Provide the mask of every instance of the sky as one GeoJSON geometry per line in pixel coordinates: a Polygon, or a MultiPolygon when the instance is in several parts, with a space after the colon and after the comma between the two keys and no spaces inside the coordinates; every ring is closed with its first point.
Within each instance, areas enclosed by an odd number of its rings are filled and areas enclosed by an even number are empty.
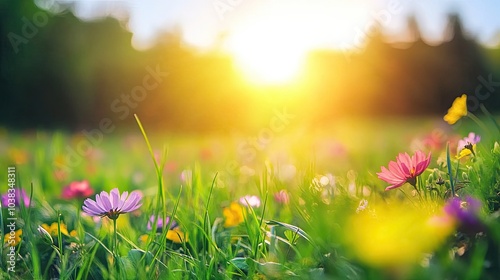
{"type": "Polygon", "coordinates": [[[465,30],[485,45],[493,46],[500,44],[500,19],[495,0],[332,0],[35,0],[39,5],[56,10],[59,3],[72,3],[75,14],[83,20],[94,20],[109,15],[120,19],[133,34],[132,45],[138,49],[147,49],[153,45],[158,34],[172,30],[180,30],[187,44],[206,49],[222,46],[230,50],[242,51],[244,45],[257,40],[267,42],[266,48],[281,40],[289,43],[300,44],[302,48],[361,48],[368,37],[373,36],[371,32],[376,22],[383,28],[384,34],[393,40],[404,40],[408,15],[415,15],[425,40],[431,43],[438,43],[443,39],[449,13],[456,12],[461,17],[465,30]]]}

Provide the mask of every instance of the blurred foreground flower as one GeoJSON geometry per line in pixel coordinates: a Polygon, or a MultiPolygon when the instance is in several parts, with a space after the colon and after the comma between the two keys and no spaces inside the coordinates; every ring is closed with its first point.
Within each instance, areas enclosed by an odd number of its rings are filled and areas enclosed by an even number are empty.
{"type": "Polygon", "coordinates": [[[376,204],[370,206],[371,211],[362,211],[350,217],[345,233],[345,237],[352,252],[362,261],[370,265],[382,267],[392,267],[397,268],[403,265],[409,265],[418,263],[421,259],[424,253],[429,253],[438,248],[454,230],[452,223],[437,223],[433,222],[432,215],[423,209],[414,207],[395,201],[389,204],[376,204]]]}
{"type": "Polygon", "coordinates": [[[256,208],[260,207],[261,202],[260,198],[254,195],[253,196],[249,195],[247,195],[245,196],[240,198],[239,202],[243,205],[246,206],[252,207],[256,207],[256,208]]]}
{"type": "Polygon", "coordinates": [[[86,179],[82,181],[75,181],[64,187],[62,193],[62,197],[66,199],[79,198],[85,198],[93,194],[94,192],[89,183],[86,179]]]}
{"type": "Polygon", "coordinates": [[[21,241],[22,229],[19,229],[15,231],[11,231],[10,233],[5,234],[4,239],[4,241],[5,245],[10,247],[10,246],[14,247],[18,245],[20,242],[21,241]],[[12,235],[10,234],[15,233],[12,235]]]}
{"type": "Polygon", "coordinates": [[[467,115],[467,96],[468,95],[464,94],[462,96],[455,99],[452,105],[448,110],[447,114],[443,118],[448,124],[452,125],[456,123],[462,117],[467,115]]]}
{"type": "Polygon", "coordinates": [[[223,214],[225,218],[225,221],[224,226],[227,227],[231,227],[236,226],[243,222],[244,218],[243,207],[239,204],[235,202],[232,202],[229,207],[224,208],[223,210],[223,214]]]}
{"type": "Polygon", "coordinates": [[[407,182],[415,186],[416,177],[423,173],[430,163],[430,159],[431,155],[430,152],[427,156],[421,151],[416,151],[414,155],[411,157],[406,153],[400,153],[397,158],[397,162],[391,161],[389,164],[389,169],[381,166],[381,172],[377,173],[378,177],[379,178],[391,184],[393,184],[384,190],[390,190],[401,186],[407,182]]]}
{"type": "Polygon", "coordinates": [[[467,233],[476,233],[484,230],[484,226],[480,219],[481,202],[478,200],[469,196],[463,201],[457,197],[450,199],[444,207],[445,213],[457,223],[458,230],[467,233]]]}
{"type": "Polygon", "coordinates": [[[11,207],[12,203],[14,203],[14,206],[19,206],[21,201],[23,201],[25,207],[29,207],[30,203],[30,199],[25,190],[17,188],[12,191],[12,189],[8,189],[7,193],[3,194],[1,198],[2,200],[2,206],[5,207],[11,207]]]}
{"type": "Polygon", "coordinates": [[[141,193],[138,191],[134,191],[129,195],[127,191],[120,195],[119,191],[116,187],[108,194],[107,192],[103,191],[99,194],[96,195],[95,201],[89,198],[84,201],[84,205],[82,207],[83,211],[92,216],[106,216],[111,219],[115,220],[122,214],[134,211],[140,208],[142,205],[141,201],[142,197],[141,193]]]}

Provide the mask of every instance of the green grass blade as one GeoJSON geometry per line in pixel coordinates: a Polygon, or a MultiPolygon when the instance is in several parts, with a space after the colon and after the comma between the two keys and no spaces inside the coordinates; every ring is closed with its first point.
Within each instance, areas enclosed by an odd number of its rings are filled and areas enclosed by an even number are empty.
{"type": "Polygon", "coordinates": [[[455,187],[453,177],[451,163],[450,154],[449,141],[446,146],[446,152],[447,166],[450,182],[452,197],[455,197],[455,187]]]}

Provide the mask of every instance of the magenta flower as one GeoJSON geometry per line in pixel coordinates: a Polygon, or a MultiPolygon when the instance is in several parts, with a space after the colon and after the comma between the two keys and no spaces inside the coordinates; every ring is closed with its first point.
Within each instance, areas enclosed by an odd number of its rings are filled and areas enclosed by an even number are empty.
{"type": "Polygon", "coordinates": [[[15,207],[20,206],[20,202],[23,201],[25,206],[25,207],[29,207],[30,203],[30,199],[25,190],[23,189],[16,188],[14,189],[8,189],[7,193],[6,193],[1,196],[2,206],[5,207],[15,207]]]}
{"type": "Polygon", "coordinates": [[[429,166],[431,156],[430,152],[427,156],[421,151],[416,151],[414,155],[411,157],[406,153],[400,153],[396,159],[396,162],[392,161],[389,164],[389,169],[382,167],[380,173],[377,173],[378,177],[379,178],[391,184],[390,186],[385,189],[387,191],[401,186],[405,183],[408,182],[415,186],[415,181],[417,176],[418,176],[429,166]]]}
{"type": "Polygon", "coordinates": [[[62,197],[65,199],[69,199],[81,197],[85,198],[93,194],[94,192],[89,183],[87,180],[80,181],[82,182],[76,181],[72,182],[68,185],[63,188],[62,193],[62,197]]]}
{"type": "Polygon", "coordinates": [[[457,153],[460,153],[461,150],[464,149],[467,144],[469,144],[473,145],[478,143],[479,141],[480,143],[481,138],[480,136],[475,134],[474,132],[470,132],[468,136],[458,141],[457,149],[457,153]]]}
{"type": "Polygon", "coordinates": [[[99,216],[103,217],[106,216],[109,218],[114,220],[118,218],[120,214],[131,212],[136,210],[142,205],[141,200],[143,195],[138,191],[134,191],[129,195],[127,191],[124,192],[120,195],[119,189],[115,188],[108,194],[107,192],[103,191],[99,194],[96,195],[95,201],[89,198],[86,199],[82,208],[86,213],[92,216],[99,216]]]}

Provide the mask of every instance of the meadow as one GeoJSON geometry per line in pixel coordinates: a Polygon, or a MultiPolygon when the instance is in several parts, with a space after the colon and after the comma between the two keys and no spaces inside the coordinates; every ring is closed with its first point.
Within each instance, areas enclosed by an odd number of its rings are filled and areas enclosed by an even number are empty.
{"type": "Polygon", "coordinates": [[[15,132],[3,130],[0,135],[1,165],[2,197],[1,227],[4,244],[1,249],[2,270],[0,279],[495,279],[500,272],[500,132],[497,119],[487,114],[479,118],[470,114],[456,116],[453,126],[439,118],[403,118],[343,119],[319,130],[294,125],[294,121],[282,129],[264,127],[252,134],[206,135],[179,135],[161,131],[148,131],[148,123],[141,123],[138,116],[136,129],[97,134],[88,131],[72,134],[59,131],[37,131],[15,132]]]}

